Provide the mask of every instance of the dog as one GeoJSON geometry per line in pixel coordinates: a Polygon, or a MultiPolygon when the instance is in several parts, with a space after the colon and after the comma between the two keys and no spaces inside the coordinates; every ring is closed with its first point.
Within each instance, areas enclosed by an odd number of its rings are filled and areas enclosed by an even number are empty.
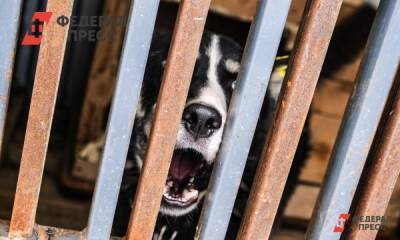
{"type": "MultiPolygon", "coordinates": [[[[227,116],[227,111],[232,93],[235,88],[243,49],[240,45],[230,38],[210,32],[204,32],[200,46],[186,103],[178,131],[175,147],[167,179],[153,236],[153,240],[175,239],[193,239],[201,210],[202,202],[206,194],[210,175],[221,143],[227,116]]],[[[166,61],[170,42],[172,37],[170,33],[156,33],[153,38],[144,76],[143,85],[135,118],[135,122],[122,184],[113,225],[113,235],[125,236],[137,182],[144,159],[164,68],[166,61]]],[[[251,148],[227,233],[226,239],[234,239],[238,230],[256,169],[262,150],[262,144],[266,137],[284,75],[281,70],[286,62],[277,61],[272,73],[251,148]]],[[[366,6],[335,30],[325,63],[321,75],[329,76],[346,63],[352,60],[363,48],[368,31],[376,10],[366,6]],[[343,37],[348,33],[354,31],[347,26],[360,27],[359,21],[364,22],[368,19],[368,24],[362,25],[365,31],[361,31],[359,38],[355,37],[353,48],[348,51],[334,51],[335,46],[351,45],[351,39],[343,37]]],[[[294,189],[300,171],[310,149],[309,140],[308,120],[306,122],[280,204],[273,229],[277,229],[284,208],[294,189]]],[[[285,38],[283,38],[278,55],[284,55],[288,54],[285,48],[285,38]]]]}
{"type": "MultiPolygon", "coordinates": [[[[202,201],[205,196],[213,164],[217,155],[222,138],[230,99],[236,84],[243,49],[240,45],[230,38],[205,31],[202,38],[186,103],[179,128],[175,147],[163,195],[159,214],[153,239],[193,239],[196,222],[199,216],[202,201]]],[[[117,208],[116,219],[128,219],[131,204],[138,175],[144,159],[162,76],[172,35],[168,33],[157,33],[153,39],[145,72],[142,89],[135,118],[134,129],[128,154],[128,158],[119,202],[117,208]]],[[[269,102],[275,102],[284,76],[276,70],[272,76],[270,87],[268,94],[269,102]]],[[[114,224],[114,230],[126,228],[127,220],[122,224],[114,224]]],[[[248,184],[242,183],[242,188],[248,191],[248,184]]],[[[123,235],[122,231],[114,231],[118,235],[123,235]]]]}

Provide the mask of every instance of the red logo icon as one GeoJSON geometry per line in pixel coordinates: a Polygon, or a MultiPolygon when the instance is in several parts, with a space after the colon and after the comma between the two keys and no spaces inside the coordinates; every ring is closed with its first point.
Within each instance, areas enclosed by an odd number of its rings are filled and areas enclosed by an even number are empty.
{"type": "Polygon", "coordinates": [[[22,42],[22,45],[40,45],[42,39],[44,24],[49,22],[50,18],[51,18],[52,14],[51,12],[35,12],[32,18],[32,24],[31,29],[29,29],[27,33],[26,33],[22,42]]]}
{"type": "Polygon", "coordinates": [[[349,220],[350,216],[350,214],[340,214],[338,222],[335,226],[333,230],[334,232],[341,233],[344,231],[345,225],[348,220],[349,220]]]}

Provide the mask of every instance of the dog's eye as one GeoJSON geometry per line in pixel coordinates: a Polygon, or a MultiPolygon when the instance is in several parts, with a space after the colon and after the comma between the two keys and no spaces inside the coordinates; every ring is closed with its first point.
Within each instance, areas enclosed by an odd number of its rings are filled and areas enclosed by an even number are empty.
{"type": "Polygon", "coordinates": [[[237,80],[233,80],[235,81],[232,81],[231,85],[231,89],[234,90],[236,86],[237,80]]]}

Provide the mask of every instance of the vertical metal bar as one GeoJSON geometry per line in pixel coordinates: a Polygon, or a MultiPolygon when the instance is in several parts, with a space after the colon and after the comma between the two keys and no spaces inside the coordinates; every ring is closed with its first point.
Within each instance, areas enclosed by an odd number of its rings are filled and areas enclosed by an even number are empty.
{"type": "Polygon", "coordinates": [[[112,105],[111,113],[107,129],[105,146],[102,158],[89,218],[87,237],[88,240],[107,239],[110,237],[111,230],[126,158],[132,131],[136,110],[142,84],[144,73],[158,9],[159,0],[136,0],[132,3],[128,26],[123,49],[121,62],[118,75],[116,90],[112,105]]]}
{"type": "Polygon", "coordinates": [[[136,239],[140,240],[145,239],[151,239],[159,209],[162,195],[173,151],[176,141],[177,133],[191,80],[206,19],[210,3],[210,0],[185,0],[181,2],[179,11],[169,54],[164,72],[163,79],[157,105],[145,160],[140,177],[130,221],[127,238],[130,240],[136,239]]]}
{"type": "Polygon", "coordinates": [[[22,157],[10,227],[9,237],[30,237],[33,229],[44,166],[52,121],[61,71],[63,62],[68,30],[68,26],[62,27],[57,24],[57,16],[64,15],[70,17],[74,0],[66,1],[49,1],[47,5],[47,11],[53,14],[48,24],[44,28],[42,44],[40,50],[31,102],[22,157]]]}
{"type": "Polygon", "coordinates": [[[269,237],[274,220],[289,172],[308,112],[326,53],[341,6],[343,0],[309,0],[305,9],[300,29],[286,76],[283,85],[272,127],[268,138],[265,144],[261,161],[259,165],[249,198],[247,209],[240,230],[238,239],[265,239],[269,237]]]}
{"type": "Polygon", "coordinates": [[[9,91],[11,83],[12,77],[12,72],[16,47],[17,39],[17,35],[19,27],[19,22],[22,4],[22,0],[11,1],[5,8],[4,6],[0,8],[0,22],[4,24],[0,24],[0,36],[2,36],[2,46],[0,49],[0,59],[3,59],[0,63],[0,153],[1,153],[4,130],[6,115],[7,108],[9,96],[9,91]]]}
{"type": "Polygon", "coordinates": [[[348,104],[331,158],[324,184],[319,197],[319,201],[314,210],[313,217],[307,233],[307,239],[339,239],[341,234],[333,231],[340,214],[348,212],[370,147],[382,112],[400,59],[400,50],[399,46],[400,38],[400,15],[400,0],[391,0],[389,1],[381,1],[371,32],[367,45],[367,50],[358,73],[356,85],[348,104]]]}
{"type": "MultiPolygon", "coordinates": [[[[400,172],[400,117],[400,91],[398,91],[395,102],[391,111],[388,115],[388,119],[385,123],[385,128],[381,140],[382,140],[374,156],[373,165],[371,169],[368,173],[368,179],[366,185],[362,186],[362,191],[354,216],[384,216],[391,196],[400,172]]],[[[375,239],[378,232],[376,229],[359,229],[357,221],[351,223],[350,232],[347,239],[371,240],[375,239]]]]}
{"type": "Polygon", "coordinates": [[[243,58],[241,70],[239,76],[238,86],[233,94],[224,135],[224,141],[222,142],[210,182],[209,191],[207,195],[196,235],[196,239],[224,239],[243,171],[245,166],[251,143],[257,123],[258,118],[269,80],[277,51],[284,27],[290,5],[291,0],[260,0],[255,18],[251,28],[243,58]],[[254,91],[256,85],[257,91],[254,91]]]}

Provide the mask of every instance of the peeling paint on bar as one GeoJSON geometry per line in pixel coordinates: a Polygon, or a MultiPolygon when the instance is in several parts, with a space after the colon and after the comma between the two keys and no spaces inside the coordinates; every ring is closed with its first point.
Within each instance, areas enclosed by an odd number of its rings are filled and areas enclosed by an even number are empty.
{"type": "Polygon", "coordinates": [[[56,23],[57,18],[55,16],[63,15],[70,16],[74,0],[66,1],[49,1],[46,12],[53,12],[53,17],[50,20],[49,24],[44,27],[43,38],[40,50],[32,96],[26,132],[17,187],[9,232],[10,237],[30,237],[33,230],[41,183],[52,121],[60,77],[62,68],[65,49],[67,39],[68,27],[62,27],[56,23]]]}
{"type": "Polygon", "coordinates": [[[342,0],[308,0],[303,18],[284,82],[269,137],[266,141],[262,155],[249,198],[245,215],[239,233],[238,239],[265,239],[269,238],[276,214],[289,172],[297,147],[319,77],[320,73],[342,2],[342,0]]]}
{"type": "MultiPolygon", "coordinates": [[[[384,216],[385,212],[399,176],[400,170],[400,114],[400,92],[398,88],[395,101],[390,111],[382,122],[386,126],[381,138],[379,138],[379,146],[374,156],[371,169],[368,173],[368,178],[366,184],[362,186],[362,190],[358,202],[356,210],[353,216],[384,216]]],[[[376,238],[378,231],[374,229],[360,229],[357,224],[357,222],[352,222],[350,229],[350,233],[346,239],[367,240],[372,240],[376,238]]]]}
{"type": "Polygon", "coordinates": [[[17,37],[19,26],[22,3],[22,0],[14,0],[7,4],[7,7],[0,7],[0,23],[8,23],[6,24],[0,24],[0,35],[2,38],[1,42],[0,55],[0,123],[0,151],[1,153],[7,109],[9,94],[9,90],[11,85],[12,75],[12,71],[14,63],[14,59],[16,48],[17,41],[17,37]]]}
{"type": "Polygon", "coordinates": [[[188,0],[181,2],[177,18],[171,46],[164,73],[151,132],[146,156],[137,188],[130,221],[127,238],[129,240],[136,240],[151,239],[158,213],[166,179],[176,140],[178,128],[180,123],[188,92],[207,15],[210,4],[210,0],[188,0]]]}
{"type": "Polygon", "coordinates": [[[277,51],[284,27],[290,5],[291,0],[260,0],[257,12],[250,33],[242,62],[242,70],[239,75],[237,88],[232,97],[223,142],[222,142],[210,182],[209,191],[207,195],[195,238],[207,240],[216,239],[224,239],[226,233],[234,203],[244,169],[257,122],[261,109],[277,51]],[[257,86],[258,90],[254,92],[254,86],[257,86]]]}
{"type": "Polygon", "coordinates": [[[355,88],[349,101],[331,158],[323,187],[320,193],[319,200],[314,210],[313,217],[308,230],[307,239],[315,240],[320,239],[339,239],[341,234],[333,231],[340,214],[348,213],[363,168],[381,115],[395,75],[400,58],[400,50],[399,46],[400,34],[394,34],[400,32],[400,0],[392,0],[390,1],[381,1],[371,32],[368,42],[366,52],[359,71],[355,88]]]}
{"type": "Polygon", "coordinates": [[[129,23],[123,49],[121,63],[117,80],[117,84],[107,129],[105,146],[102,158],[89,218],[87,237],[88,240],[108,239],[110,235],[116,206],[128,149],[132,131],[133,125],[147,60],[159,4],[159,0],[136,0],[132,2],[129,23]]]}

